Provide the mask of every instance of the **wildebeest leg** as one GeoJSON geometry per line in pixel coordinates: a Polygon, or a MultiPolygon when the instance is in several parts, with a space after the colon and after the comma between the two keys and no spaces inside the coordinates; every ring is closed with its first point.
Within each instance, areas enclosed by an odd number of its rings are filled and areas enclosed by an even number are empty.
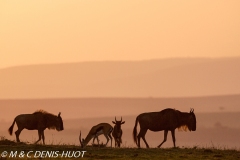
{"type": "Polygon", "coordinates": [[[44,131],[42,131],[42,139],[44,146],[45,144],[45,140],[44,131]]]}
{"type": "Polygon", "coordinates": [[[164,130],[164,139],[162,143],[157,147],[160,148],[163,143],[166,142],[167,138],[168,130],[164,130]]]}
{"type": "Polygon", "coordinates": [[[21,132],[24,128],[18,128],[18,129],[15,133],[17,142],[20,142],[19,136],[21,132]]]}
{"type": "Polygon", "coordinates": [[[172,138],[174,146],[175,147],[176,147],[175,144],[176,139],[175,138],[175,130],[171,130],[172,138]]]}
{"type": "Polygon", "coordinates": [[[149,146],[145,138],[145,134],[142,138],[145,143],[147,148],[149,148],[149,146]]]}
{"type": "Polygon", "coordinates": [[[38,134],[39,138],[35,143],[35,144],[39,142],[40,141],[42,136],[40,135],[42,135],[42,131],[38,130],[38,134]]]}
{"type": "Polygon", "coordinates": [[[140,136],[142,138],[145,143],[146,147],[149,148],[149,146],[145,138],[145,135],[147,131],[147,129],[143,129],[141,128],[139,133],[137,137],[138,137],[138,146],[140,149],[140,136]]]}

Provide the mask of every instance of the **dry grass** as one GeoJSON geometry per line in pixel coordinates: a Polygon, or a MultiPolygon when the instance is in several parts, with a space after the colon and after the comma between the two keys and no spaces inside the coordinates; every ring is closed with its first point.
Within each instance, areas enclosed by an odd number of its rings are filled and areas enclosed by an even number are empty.
{"type": "MultiPolygon", "coordinates": [[[[155,148],[148,149],[144,148],[140,149],[136,148],[130,148],[126,147],[122,148],[114,148],[106,147],[103,145],[98,146],[98,145],[91,146],[87,146],[87,147],[83,149],[78,146],[72,145],[63,144],[55,145],[40,145],[21,143],[17,143],[13,141],[8,140],[1,136],[0,143],[0,155],[4,151],[10,152],[13,151],[17,151],[19,154],[21,150],[26,153],[30,151],[59,151],[60,155],[62,152],[71,151],[73,152],[86,150],[87,151],[84,155],[83,159],[130,159],[134,160],[141,159],[166,159],[170,160],[183,159],[223,159],[227,160],[234,159],[232,160],[240,159],[240,151],[231,149],[218,149],[213,147],[205,148],[191,147],[193,148],[161,148],[163,149],[155,148]]],[[[63,158],[59,157],[53,159],[74,159],[72,158],[63,158]]],[[[4,158],[0,157],[0,159],[14,159],[8,157],[4,158]]],[[[30,158],[24,157],[23,159],[28,159],[30,158]]],[[[45,159],[52,159],[50,158],[42,158],[45,159]]]]}

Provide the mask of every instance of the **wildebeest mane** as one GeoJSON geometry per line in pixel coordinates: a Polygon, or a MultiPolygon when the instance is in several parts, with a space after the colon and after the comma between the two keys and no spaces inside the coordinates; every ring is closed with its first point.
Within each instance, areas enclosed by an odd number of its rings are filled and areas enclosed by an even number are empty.
{"type": "Polygon", "coordinates": [[[35,115],[39,114],[44,117],[44,121],[45,120],[47,124],[46,124],[48,129],[54,129],[52,130],[56,129],[56,125],[55,124],[57,123],[56,118],[57,116],[53,114],[47,112],[47,111],[42,110],[38,110],[33,113],[35,115]]]}
{"type": "Polygon", "coordinates": [[[189,131],[188,125],[187,125],[189,114],[189,113],[178,111],[180,110],[175,110],[174,108],[176,115],[176,116],[178,120],[179,126],[177,127],[178,129],[178,131],[189,131]]]}
{"type": "Polygon", "coordinates": [[[181,125],[183,126],[178,127],[178,131],[189,131],[188,127],[186,126],[188,125],[181,125]]]}
{"type": "Polygon", "coordinates": [[[55,115],[52,114],[47,112],[48,111],[40,110],[42,109],[36,111],[32,114],[40,114],[38,113],[43,114],[47,115],[45,114],[47,114],[55,116],[55,115]]]}

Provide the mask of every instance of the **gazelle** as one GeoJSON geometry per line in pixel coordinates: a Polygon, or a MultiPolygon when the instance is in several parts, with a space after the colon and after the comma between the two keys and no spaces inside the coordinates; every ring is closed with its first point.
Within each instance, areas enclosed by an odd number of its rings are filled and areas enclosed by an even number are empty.
{"type": "Polygon", "coordinates": [[[108,143],[110,138],[111,142],[111,148],[112,146],[112,139],[111,134],[113,130],[113,128],[110,124],[106,123],[100,123],[100,124],[93,126],[84,140],[83,138],[82,140],[81,135],[81,130],[80,133],[79,137],[80,145],[82,148],[86,146],[93,137],[93,143],[96,137],[98,141],[98,145],[99,143],[98,136],[102,134],[106,137],[107,141],[105,145],[105,147],[108,143]]]}
{"type": "Polygon", "coordinates": [[[125,121],[122,122],[122,118],[122,116],[120,121],[118,121],[116,119],[116,117],[115,117],[115,121],[112,121],[113,124],[115,124],[112,134],[113,138],[114,136],[115,144],[115,148],[116,146],[120,147],[120,145],[122,142],[122,132],[121,125],[125,123],[125,121]]]}

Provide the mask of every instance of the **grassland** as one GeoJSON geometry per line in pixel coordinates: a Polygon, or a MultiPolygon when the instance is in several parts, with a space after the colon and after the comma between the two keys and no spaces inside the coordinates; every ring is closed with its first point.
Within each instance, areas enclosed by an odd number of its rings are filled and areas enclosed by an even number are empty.
{"type": "Polygon", "coordinates": [[[141,159],[152,159],[150,160],[159,159],[166,159],[170,160],[183,159],[192,159],[196,160],[201,159],[210,159],[208,160],[216,159],[233,160],[240,159],[240,151],[236,150],[224,149],[217,149],[213,147],[211,148],[200,148],[196,147],[190,148],[161,148],[163,149],[155,148],[148,149],[142,148],[143,149],[133,148],[120,148],[98,147],[91,147],[89,146],[83,149],[78,146],[72,145],[40,145],[21,143],[16,143],[12,141],[3,138],[0,142],[0,154],[5,153],[9,153],[5,158],[0,155],[0,159],[32,159],[75,159],[73,155],[73,157],[71,158],[65,155],[61,156],[63,152],[72,154],[73,153],[77,153],[75,156],[79,158],[76,159],[126,159],[134,160],[141,159]],[[47,151],[51,153],[58,153],[59,155],[54,158],[54,154],[50,157],[45,155],[47,151]],[[8,156],[12,152],[17,153],[14,158],[8,156]],[[80,152],[82,155],[82,151],[86,151],[83,156],[78,156],[80,152]],[[44,153],[42,158],[38,154],[43,152],[44,153]],[[22,151],[24,154],[21,158],[20,154],[22,151]],[[27,152],[29,154],[28,156],[32,158],[27,158],[27,152]],[[39,153],[36,155],[36,151],[39,153]]]}

